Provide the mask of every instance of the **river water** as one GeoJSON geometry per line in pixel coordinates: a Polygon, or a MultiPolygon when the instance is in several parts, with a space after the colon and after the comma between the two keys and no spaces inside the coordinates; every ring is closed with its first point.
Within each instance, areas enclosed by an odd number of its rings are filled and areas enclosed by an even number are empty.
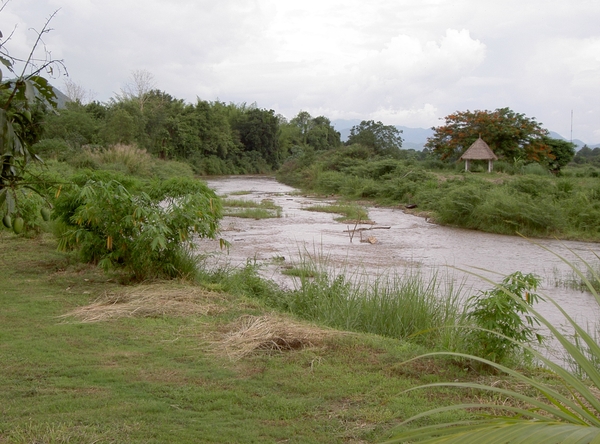
{"type": "MultiPolygon", "coordinates": [[[[490,283],[462,270],[469,270],[499,283],[503,276],[514,272],[534,273],[544,279],[539,295],[551,297],[580,323],[592,325],[600,318],[600,312],[592,294],[555,285],[557,281],[573,278],[572,270],[560,259],[540,246],[544,246],[574,262],[578,261],[573,252],[591,263],[597,263],[596,253],[600,252],[600,245],[595,243],[549,240],[528,240],[515,236],[499,235],[441,226],[429,222],[424,218],[405,213],[402,209],[368,207],[369,219],[376,225],[359,225],[355,228],[373,228],[362,232],[362,243],[358,231],[351,240],[348,230],[356,227],[334,221],[335,215],[305,210],[307,206],[334,201],[303,196],[296,189],[277,182],[274,178],[261,176],[231,176],[208,179],[206,183],[221,196],[259,201],[269,199],[282,208],[282,217],[259,220],[225,217],[221,224],[221,237],[231,243],[228,254],[220,251],[216,241],[200,241],[202,252],[213,252],[215,260],[226,261],[233,265],[244,264],[249,259],[264,264],[262,274],[284,286],[292,284],[281,274],[282,267],[298,261],[300,255],[325,256],[334,267],[346,270],[350,273],[367,273],[371,275],[383,273],[402,273],[413,267],[426,274],[443,271],[442,275],[464,285],[463,290],[466,296],[491,287],[490,283]],[[369,236],[374,243],[364,242],[369,236]]],[[[555,325],[563,324],[563,316],[549,303],[540,303],[535,307],[555,325]]]]}

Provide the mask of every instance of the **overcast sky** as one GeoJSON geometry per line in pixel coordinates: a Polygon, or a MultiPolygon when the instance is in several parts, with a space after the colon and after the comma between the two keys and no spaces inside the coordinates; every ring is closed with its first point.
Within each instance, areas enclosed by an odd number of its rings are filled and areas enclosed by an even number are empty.
{"type": "MultiPolygon", "coordinates": [[[[25,55],[36,36],[29,28],[40,29],[52,13],[59,9],[44,40],[54,59],[63,59],[71,80],[93,93],[93,98],[103,102],[115,96],[131,78],[133,70],[148,70],[154,77],[156,87],[178,98],[194,103],[196,99],[255,104],[292,118],[301,110],[333,119],[380,119],[384,124],[426,128],[442,124],[445,116],[455,111],[488,110],[506,107],[535,119],[548,129],[570,138],[573,111],[573,138],[592,144],[600,143],[600,1],[592,0],[155,0],[10,0],[0,15],[0,29],[5,37],[17,26],[8,46],[12,55],[25,55]]],[[[63,77],[53,81],[60,88],[64,83],[63,77]]]]}

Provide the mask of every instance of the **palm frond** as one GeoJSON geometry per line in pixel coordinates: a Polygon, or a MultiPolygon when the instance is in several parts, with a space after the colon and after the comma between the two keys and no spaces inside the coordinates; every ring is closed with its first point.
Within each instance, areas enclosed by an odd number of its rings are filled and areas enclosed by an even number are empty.
{"type": "MultiPolygon", "coordinates": [[[[436,356],[451,356],[465,358],[483,363],[504,373],[534,389],[541,396],[533,397],[512,390],[480,384],[468,383],[436,383],[410,389],[441,387],[455,387],[484,390],[510,397],[532,407],[528,408],[490,404],[465,404],[443,407],[427,411],[406,420],[399,427],[405,426],[412,421],[455,409],[492,409],[505,411],[511,417],[482,415],[470,421],[436,424],[401,432],[388,442],[458,443],[526,443],[571,444],[600,443],[600,370],[596,362],[600,357],[600,346],[588,331],[580,326],[558,303],[548,296],[544,296],[563,316],[569,326],[573,331],[573,335],[564,334],[551,322],[530,306],[526,306],[524,301],[519,296],[508,292],[547,328],[547,329],[581,371],[581,376],[569,371],[527,344],[519,344],[547,368],[555,378],[552,384],[542,382],[503,365],[472,355],[450,352],[429,353],[413,359],[436,356]],[[580,343],[573,343],[572,337],[577,337],[580,343]]],[[[570,266],[586,285],[600,306],[600,297],[585,274],[563,256],[540,244],[532,242],[554,255],[570,266]]],[[[595,270],[573,251],[568,250],[582,262],[592,276],[597,277],[595,270]]],[[[496,285],[484,276],[467,270],[461,270],[496,285]]]]}
{"type": "Polygon", "coordinates": [[[499,418],[497,419],[429,426],[420,428],[417,432],[410,431],[396,435],[393,440],[386,442],[391,443],[410,441],[431,444],[435,443],[454,444],[504,444],[508,443],[519,444],[531,443],[538,444],[581,444],[594,443],[600,441],[600,429],[593,427],[585,427],[557,422],[499,418]]]}

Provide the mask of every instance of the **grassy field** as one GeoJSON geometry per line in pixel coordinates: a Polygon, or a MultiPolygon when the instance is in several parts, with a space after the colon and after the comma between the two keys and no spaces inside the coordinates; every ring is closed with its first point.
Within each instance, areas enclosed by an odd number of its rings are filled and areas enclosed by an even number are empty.
{"type": "Polygon", "coordinates": [[[419,361],[406,365],[402,362],[424,351],[411,343],[369,335],[337,331],[302,322],[266,309],[254,299],[209,290],[201,285],[179,282],[155,282],[132,286],[118,285],[118,276],[104,275],[95,267],[78,263],[70,255],[56,252],[54,240],[45,235],[30,240],[0,231],[0,273],[3,277],[0,297],[0,443],[154,443],[225,442],[354,443],[383,441],[391,435],[392,428],[405,418],[432,407],[471,400],[482,393],[440,389],[402,394],[403,390],[424,383],[445,380],[503,380],[497,375],[485,377],[450,362],[419,361]]]}

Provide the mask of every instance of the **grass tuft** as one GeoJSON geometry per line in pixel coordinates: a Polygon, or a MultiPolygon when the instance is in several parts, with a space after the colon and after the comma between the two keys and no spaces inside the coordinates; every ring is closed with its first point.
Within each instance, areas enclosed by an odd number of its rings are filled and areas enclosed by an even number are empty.
{"type": "Polygon", "coordinates": [[[363,223],[368,223],[368,211],[363,207],[356,204],[345,204],[335,203],[337,204],[325,205],[315,205],[303,208],[307,211],[341,214],[342,216],[334,219],[339,222],[355,222],[359,221],[363,223]]]}
{"type": "Polygon", "coordinates": [[[277,218],[281,217],[282,208],[268,199],[264,199],[260,202],[244,199],[224,199],[222,202],[224,209],[224,215],[232,217],[248,218],[257,219],[277,218]]]}

